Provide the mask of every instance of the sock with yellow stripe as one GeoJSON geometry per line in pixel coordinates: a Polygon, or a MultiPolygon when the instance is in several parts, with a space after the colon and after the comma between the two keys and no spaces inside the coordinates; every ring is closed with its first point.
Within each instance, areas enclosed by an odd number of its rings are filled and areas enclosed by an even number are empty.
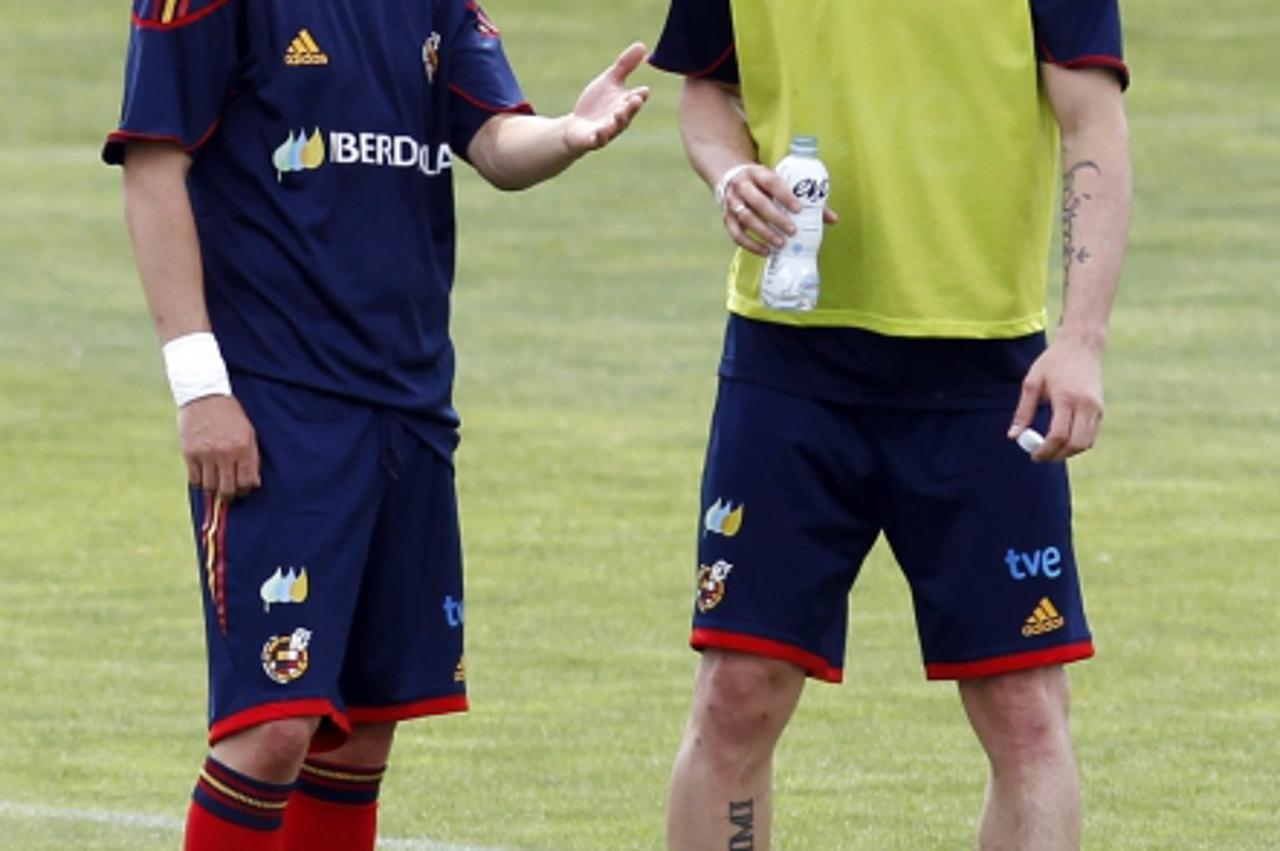
{"type": "Polygon", "coordinates": [[[186,826],[184,851],[281,851],[283,817],[293,784],[273,784],[259,781],[231,769],[210,756],[206,760],[193,793],[186,826]]]}
{"type": "Polygon", "coordinates": [[[376,839],[378,792],[385,769],[345,766],[309,758],[303,765],[285,811],[283,851],[373,851],[376,839]]]}

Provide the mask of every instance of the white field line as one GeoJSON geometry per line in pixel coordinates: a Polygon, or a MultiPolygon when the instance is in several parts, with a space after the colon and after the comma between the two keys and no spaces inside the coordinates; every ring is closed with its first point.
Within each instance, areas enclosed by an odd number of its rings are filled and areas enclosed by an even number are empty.
{"type": "MultiPolygon", "coordinates": [[[[103,825],[116,828],[168,833],[180,833],[185,823],[180,819],[169,816],[136,812],[88,809],[64,808],[18,803],[0,799],[0,817],[46,821],[63,821],[103,825]]],[[[502,849],[477,846],[448,844],[425,839],[393,838],[383,838],[378,841],[378,848],[390,851],[502,851],[502,849]]]]}

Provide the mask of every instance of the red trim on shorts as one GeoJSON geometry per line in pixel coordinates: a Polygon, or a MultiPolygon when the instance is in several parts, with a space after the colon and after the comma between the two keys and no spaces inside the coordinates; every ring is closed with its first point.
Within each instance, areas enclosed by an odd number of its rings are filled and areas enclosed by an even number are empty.
{"type": "Polygon", "coordinates": [[[230,735],[270,721],[302,717],[320,717],[330,722],[340,730],[343,738],[351,733],[351,723],[348,716],[338,711],[329,700],[322,698],[304,698],[257,705],[219,720],[210,726],[208,743],[212,745],[230,735]]]}
{"type": "Polygon", "coordinates": [[[717,629],[693,628],[689,645],[698,652],[710,648],[736,651],[785,661],[804,669],[807,675],[827,682],[838,683],[843,681],[843,669],[830,666],[825,659],[793,645],[748,634],[717,629]]]}
{"type": "Polygon", "coordinates": [[[1041,650],[997,656],[963,663],[926,663],[926,675],[928,680],[964,679],[984,677],[1058,664],[1063,664],[1087,659],[1094,655],[1094,647],[1091,640],[1041,650]]]}
{"type": "Polygon", "coordinates": [[[374,707],[348,707],[348,714],[352,722],[359,723],[397,721],[419,717],[467,711],[470,707],[466,693],[429,699],[398,705],[374,707]]]}
{"type": "Polygon", "coordinates": [[[219,514],[216,530],[216,550],[215,571],[217,592],[215,598],[217,617],[221,633],[226,636],[228,629],[226,546],[226,529],[229,518],[229,503],[216,496],[213,500],[213,510],[219,514]]]}

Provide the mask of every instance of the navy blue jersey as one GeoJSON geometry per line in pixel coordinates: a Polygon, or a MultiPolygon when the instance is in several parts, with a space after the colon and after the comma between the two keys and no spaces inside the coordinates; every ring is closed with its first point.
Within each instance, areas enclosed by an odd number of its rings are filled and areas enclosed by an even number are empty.
{"type": "MultiPolygon", "coordinates": [[[[1041,61],[1070,68],[1101,67],[1114,69],[1126,88],[1129,81],[1129,71],[1123,59],[1122,41],[1118,0],[1029,0],[1037,54],[1041,61]]],[[[687,76],[735,84],[739,82],[730,0],[672,0],[666,25],[650,61],[655,67],[687,76]]]]}
{"type": "Polygon", "coordinates": [[[455,246],[452,169],[481,125],[497,112],[531,112],[504,55],[498,30],[475,3],[464,0],[292,0],[282,3],[242,0],[135,0],[121,122],[102,152],[107,163],[121,163],[128,140],[167,140],[179,145],[194,157],[188,183],[199,234],[210,320],[231,369],[341,395],[397,410],[451,437],[458,420],[450,402],[454,360],[448,329],[455,246]]]}

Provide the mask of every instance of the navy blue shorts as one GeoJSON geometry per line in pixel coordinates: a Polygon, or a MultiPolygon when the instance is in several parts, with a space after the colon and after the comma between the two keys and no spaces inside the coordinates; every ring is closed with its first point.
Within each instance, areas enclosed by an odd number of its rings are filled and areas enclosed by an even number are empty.
{"type": "MultiPolygon", "coordinates": [[[[839,405],[722,377],[704,472],[692,645],[753,653],[792,662],[814,677],[836,682],[842,679],[850,591],[868,550],[883,531],[910,585],[926,674],[931,680],[978,677],[1087,658],[1093,654],[1072,547],[1069,490],[1065,464],[1036,464],[1006,436],[1011,408],[930,411],[839,405]]],[[[1044,432],[1048,408],[1040,410],[1036,426],[1044,432]]]]}
{"type": "Polygon", "coordinates": [[[193,488],[191,496],[204,603],[209,664],[209,742],[269,720],[314,715],[323,718],[314,746],[317,751],[340,745],[353,723],[387,721],[467,709],[463,647],[463,584],[452,461],[427,446],[394,414],[344,399],[238,374],[233,388],[256,430],[262,461],[262,487],[229,504],[193,488]]]}

